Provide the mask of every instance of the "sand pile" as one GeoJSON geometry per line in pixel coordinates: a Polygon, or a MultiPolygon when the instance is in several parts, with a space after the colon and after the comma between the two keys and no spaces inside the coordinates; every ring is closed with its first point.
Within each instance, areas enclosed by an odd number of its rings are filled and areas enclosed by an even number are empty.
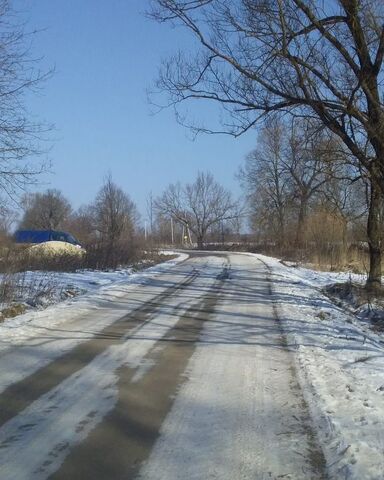
{"type": "Polygon", "coordinates": [[[49,256],[61,256],[65,255],[81,256],[85,254],[85,250],[74,245],[70,243],[59,241],[49,241],[31,246],[28,250],[28,252],[34,255],[49,256]]]}

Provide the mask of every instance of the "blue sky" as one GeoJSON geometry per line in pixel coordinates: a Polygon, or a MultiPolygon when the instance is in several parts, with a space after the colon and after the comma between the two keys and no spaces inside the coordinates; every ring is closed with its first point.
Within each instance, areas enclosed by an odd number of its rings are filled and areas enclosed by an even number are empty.
{"type": "MultiPolygon", "coordinates": [[[[147,0],[16,0],[15,5],[28,22],[28,28],[41,30],[36,36],[33,48],[34,55],[44,56],[42,66],[55,66],[55,74],[44,86],[38,96],[28,98],[28,107],[39,118],[55,125],[50,155],[53,165],[53,174],[44,175],[42,188],[58,188],[69,198],[75,208],[92,201],[106,173],[111,172],[114,179],[136,202],[141,212],[145,214],[145,199],[151,190],[156,197],[169,183],[192,181],[198,170],[210,170],[218,181],[238,194],[240,190],[234,175],[245,156],[255,145],[256,133],[252,132],[238,139],[224,136],[202,135],[192,142],[190,132],[177,123],[171,110],[166,110],[154,115],[145,93],[156,77],[161,58],[166,57],[180,47],[192,49],[194,44],[182,29],[173,29],[168,25],[160,25],[146,18],[144,12],[148,5],[147,0]]],[[[213,120],[218,113],[202,101],[193,111],[196,117],[213,120]]]]}

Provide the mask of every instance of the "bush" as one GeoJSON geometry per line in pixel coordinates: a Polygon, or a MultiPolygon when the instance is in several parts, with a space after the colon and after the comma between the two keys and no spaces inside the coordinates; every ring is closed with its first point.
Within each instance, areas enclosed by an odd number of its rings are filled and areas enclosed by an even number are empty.
{"type": "Polygon", "coordinates": [[[139,260],[142,256],[142,252],[134,241],[120,241],[112,245],[102,242],[92,244],[85,247],[86,253],[83,258],[83,268],[96,269],[102,270],[107,269],[114,269],[121,266],[127,266],[139,260]]]}

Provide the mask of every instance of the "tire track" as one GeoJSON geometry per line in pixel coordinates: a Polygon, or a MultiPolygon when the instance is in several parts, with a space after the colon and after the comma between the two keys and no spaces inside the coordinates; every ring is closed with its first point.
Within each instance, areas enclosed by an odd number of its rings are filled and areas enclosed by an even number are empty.
{"type": "Polygon", "coordinates": [[[83,342],[70,351],[24,379],[11,385],[0,394],[0,426],[17,415],[29,405],[37,399],[78,371],[111,346],[118,344],[124,341],[139,328],[149,322],[166,300],[189,286],[199,274],[195,269],[184,281],[168,288],[152,300],[137,308],[117,321],[109,325],[89,340],[83,342]]]}
{"type": "Polygon", "coordinates": [[[178,390],[186,380],[184,372],[194,351],[204,324],[213,313],[221,291],[223,280],[218,278],[209,292],[187,310],[173,328],[161,339],[157,342],[156,346],[143,360],[153,365],[139,381],[134,381],[135,370],[125,366],[119,370],[119,395],[117,405],[89,435],[86,440],[70,453],[59,470],[50,477],[51,480],[83,480],[84,478],[118,480],[130,480],[137,477],[142,463],[147,459],[158,436],[161,425],[172,406],[178,390]]]}

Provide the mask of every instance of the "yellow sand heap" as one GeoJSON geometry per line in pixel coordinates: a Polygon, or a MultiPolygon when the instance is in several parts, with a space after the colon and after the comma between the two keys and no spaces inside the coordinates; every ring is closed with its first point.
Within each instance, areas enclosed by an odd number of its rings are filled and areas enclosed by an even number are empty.
{"type": "Polygon", "coordinates": [[[59,256],[66,255],[81,256],[85,254],[85,250],[82,248],[74,245],[70,243],[59,241],[49,241],[31,246],[28,250],[30,253],[43,256],[59,256]]]}

